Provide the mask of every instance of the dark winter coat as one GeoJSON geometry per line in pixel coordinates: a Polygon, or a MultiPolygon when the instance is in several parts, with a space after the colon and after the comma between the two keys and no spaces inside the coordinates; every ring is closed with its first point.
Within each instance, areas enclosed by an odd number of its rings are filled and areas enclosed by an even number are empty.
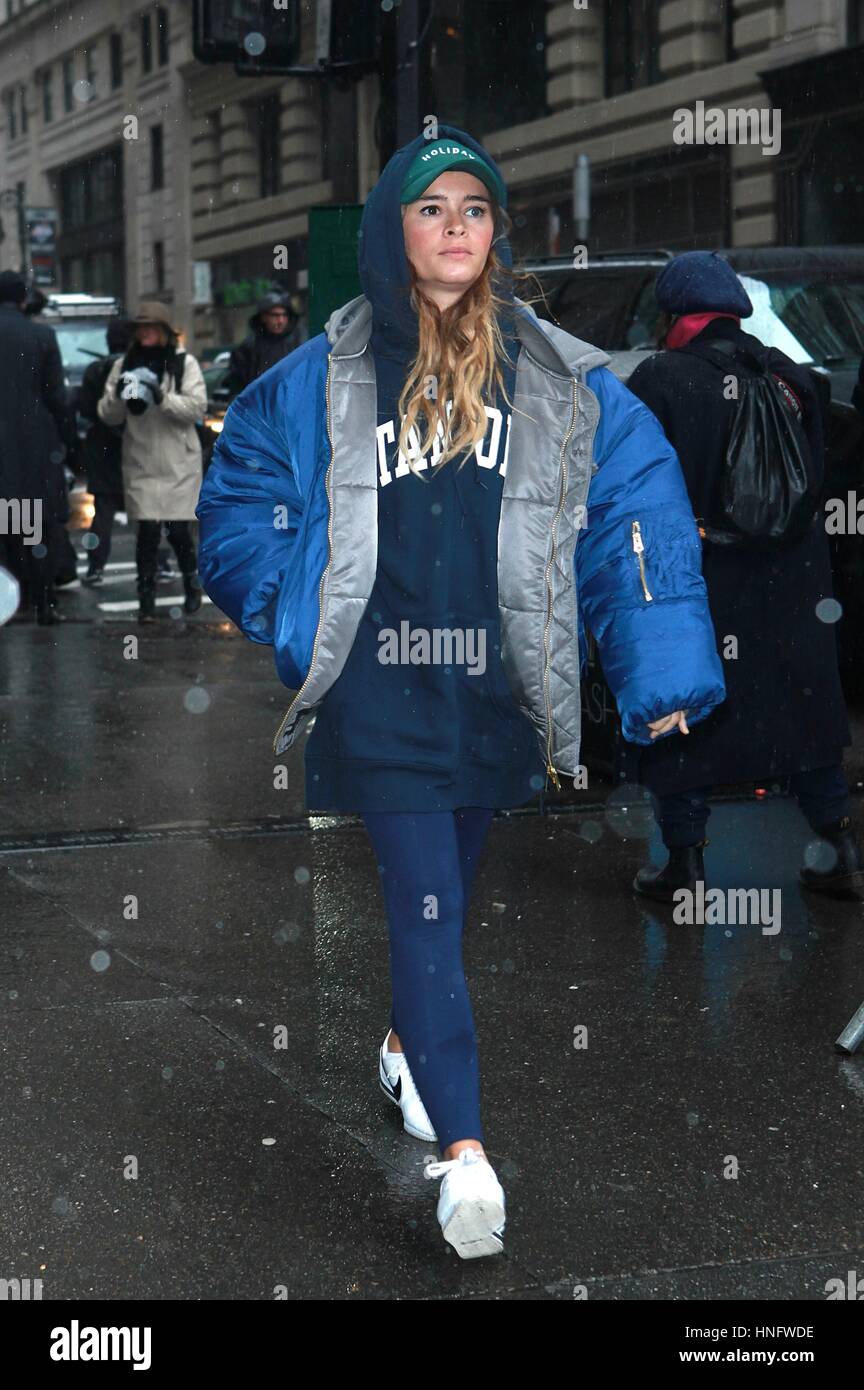
{"type": "Polygon", "coordinates": [[[0,303],[0,496],[6,499],[25,498],[41,501],[44,522],[68,517],[68,502],[61,460],[58,456],[60,443],[71,451],[78,445],[73,415],[68,402],[60,354],[55,333],[50,327],[33,322],[11,303],[0,303]]]}
{"type": "MultiPolygon", "coordinates": [[[[662,742],[641,752],[641,778],[658,794],[702,786],[774,777],[839,762],[850,737],[837,663],[835,631],[821,602],[832,597],[832,579],[824,516],[820,510],[805,538],[773,555],[703,544],[703,571],[727,686],[727,700],[685,738],[662,742]]],[[[639,365],[627,385],[655,414],[679,456],[696,519],[708,515],[725,455],[725,442],[737,403],[724,398],[724,371],[690,353],[687,348],[662,352],[639,365]]],[[[725,337],[770,363],[792,387],[804,407],[804,427],[816,458],[823,459],[823,423],[819,388],[811,373],[743,331],[732,319],[715,319],[691,343],[706,344],[725,337]]],[[[731,360],[728,372],[743,380],[754,373],[731,360]]]]}
{"type": "Polygon", "coordinates": [[[222,385],[234,396],[293,351],[305,340],[300,320],[288,310],[288,325],[284,333],[276,335],[267,332],[261,318],[262,306],[260,302],[257,310],[249,319],[249,332],[242,342],[232,350],[228,373],[222,385]]]}
{"type": "Polygon", "coordinates": [[[81,451],[81,462],[86,470],[88,490],[92,493],[104,493],[123,494],[123,484],[121,463],[123,427],[109,426],[99,418],[97,408],[106,385],[109,374],[117,355],[110,355],[93,362],[85,369],[78,394],[78,413],[91,424],[81,451]]]}

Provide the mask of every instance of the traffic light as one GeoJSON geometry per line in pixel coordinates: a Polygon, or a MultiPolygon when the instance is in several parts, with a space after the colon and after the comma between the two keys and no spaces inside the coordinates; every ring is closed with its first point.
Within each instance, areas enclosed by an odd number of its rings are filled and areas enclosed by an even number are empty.
{"type": "Polygon", "coordinates": [[[348,78],[374,68],[378,62],[381,16],[379,0],[316,0],[314,65],[300,66],[297,62],[300,45],[300,0],[194,0],[193,54],[202,63],[233,63],[237,72],[244,75],[291,74],[317,76],[342,75],[348,78]]]}
{"type": "Polygon", "coordinates": [[[299,0],[281,0],[280,4],[272,0],[195,0],[193,20],[193,51],[197,59],[204,63],[233,63],[240,66],[254,63],[256,70],[266,71],[292,66],[296,62],[300,39],[299,0]]]}

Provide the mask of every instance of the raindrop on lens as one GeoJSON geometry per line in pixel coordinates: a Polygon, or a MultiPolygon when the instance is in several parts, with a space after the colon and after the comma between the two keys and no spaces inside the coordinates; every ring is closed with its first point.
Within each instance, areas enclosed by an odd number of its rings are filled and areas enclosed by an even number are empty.
{"type": "Polygon", "coordinates": [[[305,867],[301,866],[296,869],[294,873],[295,881],[298,883],[309,883],[311,876],[310,871],[305,867]]]}
{"type": "Polygon", "coordinates": [[[624,783],[612,791],[606,801],[605,814],[606,822],[623,838],[630,836],[648,838],[653,833],[655,821],[652,811],[650,794],[646,788],[635,784],[624,783]]]}
{"type": "Polygon", "coordinates": [[[32,552],[33,557],[41,559],[46,557],[48,553],[47,548],[44,544],[40,542],[32,547],[31,554],[32,552]]]}
{"type": "Polygon", "coordinates": [[[83,78],[74,83],[73,88],[73,92],[75,99],[82,103],[89,102],[92,98],[93,92],[93,88],[91,83],[83,78]]]}
{"type": "Polygon", "coordinates": [[[0,625],[5,624],[18,609],[20,597],[20,587],[16,579],[5,569],[0,568],[0,625]]]}
{"type": "Polygon", "coordinates": [[[597,842],[602,836],[603,830],[599,822],[592,820],[584,822],[580,832],[581,838],[592,844],[597,842]]]}
{"type": "Polygon", "coordinates": [[[87,551],[98,548],[99,542],[99,537],[91,532],[87,532],[82,539],[82,548],[87,551]]]}
{"type": "Polygon", "coordinates": [[[817,603],[815,611],[817,618],[822,622],[828,624],[833,624],[840,620],[843,612],[842,605],[836,600],[832,598],[826,598],[817,603]]]}
{"type": "Polygon", "coordinates": [[[188,712],[196,714],[200,714],[206,711],[210,707],[211,699],[207,691],[201,687],[194,687],[187,691],[184,697],[184,705],[188,712]]]}
{"type": "Polygon", "coordinates": [[[110,954],[106,951],[100,950],[93,953],[90,958],[90,963],[93,970],[100,973],[105,971],[109,968],[111,961],[110,954]]]}
{"type": "Polygon", "coordinates": [[[544,783],[544,778],[537,774],[533,774],[529,780],[529,784],[532,790],[542,790],[544,783]]]}
{"type": "Polygon", "coordinates": [[[244,50],[251,56],[256,57],[261,55],[264,51],[266,47],[266,38],[259,32],[251,32],[244,37],[243,44],[244,50]]]}

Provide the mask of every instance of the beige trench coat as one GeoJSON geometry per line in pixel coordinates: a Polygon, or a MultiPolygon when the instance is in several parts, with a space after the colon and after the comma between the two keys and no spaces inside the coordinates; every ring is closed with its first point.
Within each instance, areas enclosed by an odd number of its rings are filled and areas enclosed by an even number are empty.
{"type": "Polygon", "coordinates": [[[151,520],[193,520],[203,476],[201,448],[194,422],[204,418],[207,400],[205,383],[198,361],[186,352],[181,390],[176,392],[173,374],[167,371],[161,379],[162,403],[149,407],[143,415],[129,414],[126,402],[117,398],[116,389],[123,358],[114,362],[98,407],[98,416],[108,425],[125,425],[122,444],[122,470],[127,515],[130,521],[151,520]]]}

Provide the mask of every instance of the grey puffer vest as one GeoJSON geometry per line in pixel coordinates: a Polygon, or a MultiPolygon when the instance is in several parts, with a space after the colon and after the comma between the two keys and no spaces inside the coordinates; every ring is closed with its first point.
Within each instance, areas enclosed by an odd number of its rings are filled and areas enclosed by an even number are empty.
{"type": "MultiPolygon", "coordinates": [[[[574,553],[594,466],[592,448],[600,410],[596,395],[584,384],[587,371],[610,361],[607,354],[546,322],[542,327],[532,308],[517,298],[516,330],[520,341],[507,470],[504,480],[498,536],[498,582],[503,666],[515,700],[535,728],[549,775],[557,785],[557,773],[575,776],[579,763],[581,705],[574,553]]],[[[277,732],[273,748],[280,755],[294,743],[306,718],[313,713],[343,669],[372,591],[377,567],[378,468],[376,447],[377,399],[375,364],[369,345],[373,309],[362,294],[334,313],[328,321],[327,427],[332,456],[325,480],[329,507],[329,558],[321,577],[318,626],[309,671],[277,732]]]]}

